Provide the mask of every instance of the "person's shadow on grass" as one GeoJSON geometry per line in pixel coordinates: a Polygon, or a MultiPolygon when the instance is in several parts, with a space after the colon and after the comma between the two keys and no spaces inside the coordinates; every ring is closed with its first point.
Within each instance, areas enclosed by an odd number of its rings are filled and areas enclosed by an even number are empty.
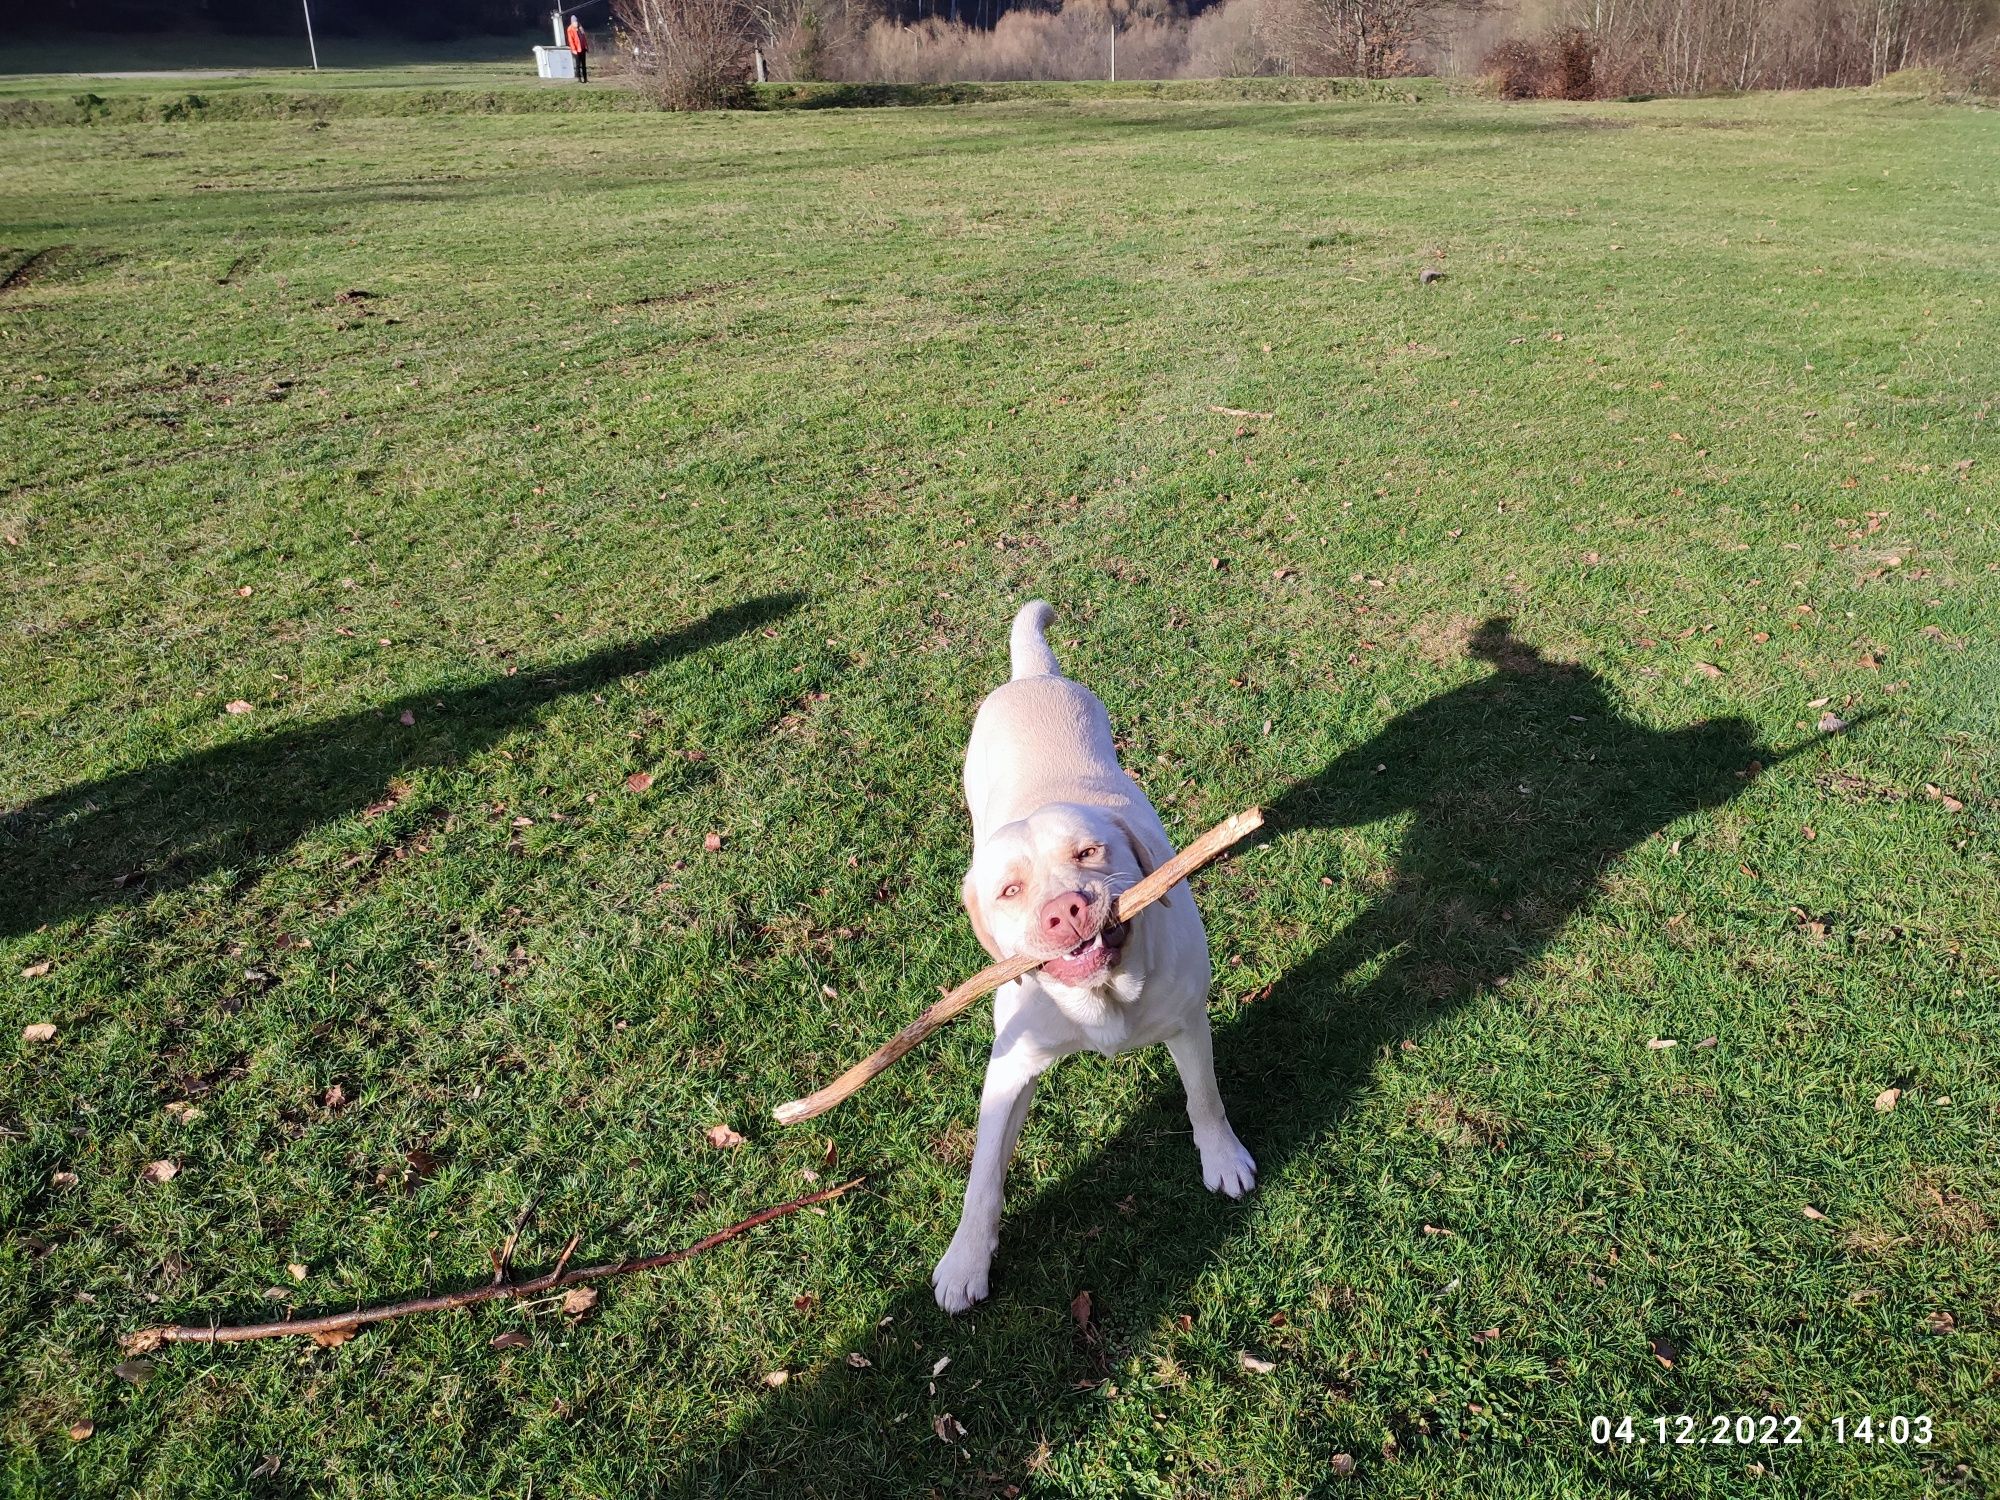
{"type": "Polygon", "coordinates": [[[722,608],[678,630],[594,653],[573,662],[530,668],[460,689],[419,693],[326,722],[247,739],[64,790],[0,813],[0,938],[110,905],[137,900],[229,870],[256,871],[289,849],[307,830],[324,821],[354,813],[384,797],[393,778],[424,768],[454,764],[496,742],[544,705],[674,661],[781,618],[802,602],[795,594],[773,594],[722,608]]]}
{"type": "MultiPolygon", "coordinates": [[[[1375,892],[1369,905],[1270,988],[1216,1026],[1215,1049],[1230,1117],[1269,1185],[1334,1131],[1380,1055],[1454,1008],[1502,991],[1590,901],[1613,862],[1684,815],[1729,801],[1775,760],[1743,719],[1719,719],[1661,732],[1627,717],[1597,676],[1579,664],[1548,658],[1491,618],[1466,643],[1492,672],[1405,712],[1266,809],[1270,839],[1410,814],[1393,870],[1347,873],[1375,892]]],[[[870,1352],[874,1368],[862,1375],[837,1363],[789,1380],[722,1451],[691,1462],[676,1478],[685,1492],[884,1493],[965,1484],[983,1470],[1020,1483],[1029,1448],[1089,1431],[1104,1403],[1077,1392],[1184,1307],[1191,1288],[1251,1211],[1202,1192],[1178,1083],[1169,1081],[1087,1163],[1025,1203],[1018,1174],[994,1269],[992,1302],[951,1321],[933,1305],[923,1263],[897,1267],[908,1290],[855,1322],[849,1347],[870,1352]],[[932,1420],[945,1409],[969,1428],[970,1466],[932,1433],[932,1420]],[[922,1390],[934,1352],[953,1355],[950,1389],[931,1399],[922,1390]],[[1090,1289],[1098,1313],[1086,1332],[1069,1331],[1072,1296],[1090,1289]],[[1027,1351],[1067,1348],[1067,1356],[1038,1362],[1027,1351]]],[[[937,1205],[940,1249],[956,1202],[937,1205]]]]}

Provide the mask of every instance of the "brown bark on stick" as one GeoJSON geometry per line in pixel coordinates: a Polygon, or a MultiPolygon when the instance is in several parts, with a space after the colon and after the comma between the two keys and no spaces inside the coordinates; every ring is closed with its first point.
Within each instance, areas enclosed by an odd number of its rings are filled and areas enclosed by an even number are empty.
{"type": "MultiPolygon", "coordinates": [[[[983,995],[1040,966],[1041,960],[1019,955],[987,966],[933,1005],[881,1047],[826,1086],[810,1095],[777,1106],[772,1113],[780,1124],[790,1124],[819,1115],[848,1098],[983,995]]],[[[1215,826],[1122,894],[1117,901],[1116,919],[1124,923],[1263,824],[1262,809],[1252,807],[1215,826]]]]}
{"type": "Polygon", "coordinates": [[[592,1281],[670,1266],[728,1241],[766,1223],[843,1195],[867,1179],[858,1178],[761,1211],[681,1249],[566,1271],[578,1239],[572,1236],[552,1271],[522,1283],[498,1280],[470,1289],[318,1317],[245,1325],[221,1326],[175,1325],[147,1328],[119,1340],[130,1353],[147,1353],[167,1343],[229,1343],[287,1336],[308,1336],[322,1342],[340,1342],[364,1326],[414,1314],[448,1310],[489,1301],[519,1299],[592,1281]]]}

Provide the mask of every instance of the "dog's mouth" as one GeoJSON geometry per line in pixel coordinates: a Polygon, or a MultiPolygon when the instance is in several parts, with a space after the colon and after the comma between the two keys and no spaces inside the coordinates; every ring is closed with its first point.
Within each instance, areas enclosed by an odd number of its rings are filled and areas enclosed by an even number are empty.
{"type": "Polygon", "coordinates": [[[1045,960],[1040,970],[1060,983],[1072,986],[1084,985],[1104,974],[1118,963],[1128,935],[1129,924],[1112,923],[1101,928],[1096,934],[1059,957],[1045,960]]]}

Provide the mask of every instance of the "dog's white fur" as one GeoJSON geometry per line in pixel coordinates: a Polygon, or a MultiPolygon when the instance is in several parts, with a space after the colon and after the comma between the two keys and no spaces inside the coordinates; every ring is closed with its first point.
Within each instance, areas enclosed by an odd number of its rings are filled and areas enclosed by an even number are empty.
{"type": "MultiPolygon", "coordinates": [[[[975,854],[961,893],[976,934],[994,958],[1030,953],[1074,969],[1098,960],[1066,958],[1067,943],[1046,939],[1035,920],[1044,902],[1073,891],[1088,901],[1085,931],[1117,935],[1110,916],[1115,896],[1172,854],[1157,811],[1118,764],[1106,710],[1092,692],[1062,676],[1044,635],[1054,610],[1036,600],[1021,608],[1011,628],[1012,679],[987,697],[978,712],[967,749],[964,777],[975,854]]],[[[1168,1045],[1187,1092],[1189,1114],[1207,1188],[1238,1198],[1255,1186],[1255,1163],[1229,1125],[1215,1079],[1206,998],[1211,972],[1205,932],[1185,882],[1132,921],[1108,966],[1071,984],[1040,968],[1004,986],[994,996],[995,1039],[982,1090],[977,1141],[959,1226],[932,1279],[939,1306],[955,1314],[986,1298],[1002,1208],[1004,1180],[1038,1078],[1055,1060],[1088,1048],[1107,1056],[1156,1043],[1168,1045]]]]}

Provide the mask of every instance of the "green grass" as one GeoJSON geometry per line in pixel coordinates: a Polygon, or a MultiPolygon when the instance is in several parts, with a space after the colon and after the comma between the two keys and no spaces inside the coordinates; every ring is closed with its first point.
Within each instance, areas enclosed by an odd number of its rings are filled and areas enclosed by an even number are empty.
{"type": "Polygon", "coordinates": [[[0,1490],[19,1495],[837,1494],[1698,1496],[1978,1494],[2000,1481],[1996,774],[2000,525],[1995,508],[2000,119],[1905,99],[1826,94],[1623,106],[1034,102],[916,111],[171,123],[9,131],[0,165],[0,557],[8,622],[0,650],[0,1305],[0,1490]],[[834,1075],[981,959],[954,901],[968,846],[956,762],[1019,600],[1055,600],[1061,659],[1106,700],[1128,759],[1182,836],[1253,800],[1273,809],[1270,838],[1202,877],[1222,1086],[1264,1184],[1241,1205],[1205,1195],[1167,1058],[1072,1059],[1044,1084],[1017,1160],[991,1305],[947,1321],[925,1285],[961,1192],[985,1029],[963,1022],[814,1127],[773,1127],[768,1108],[834,1075]],[[410,1320],[344,1345],[164,1349],[143,1387],[117,1378],[118,1335],[164,1319],[242,1321],[469,1284],[531,1199],[522,1265],[669,1247],[850,1171],[871,1187],[671,1271],[618,1283],[575,1325],[546,1305],[410,1320]],[[1811,1441],[1778,1448],[1590,1446],[1590,1417],[1798,1413],[1811,1441]],[[1831,1419],[1929,1414],[1929,1448],[1833,1444],[1831,1419]]]}
{"type": "MultiPolygon", "coordinates": [[[[654,107],[634,88],[631,74],[614,70],[590,86],[525,76],[521,66],[483,68],[419,66],[307,74],[268,71],[207,78],[0,75],[0,127],[278,120],[324,123],[336,117],[441,114],[597,113],[650,111],[654,107]]],[[[1290,77],[1085,83],[988,83],[906,84],[786,83],[748,86],[743,105],[752,110],[803,110],[1037,102],[1068,107],[1106,102],[1325,102],[1355,98],[1412,105],[1444,96],[1447,85],[1436,79],[1365,80],[1290,77]]]]}

